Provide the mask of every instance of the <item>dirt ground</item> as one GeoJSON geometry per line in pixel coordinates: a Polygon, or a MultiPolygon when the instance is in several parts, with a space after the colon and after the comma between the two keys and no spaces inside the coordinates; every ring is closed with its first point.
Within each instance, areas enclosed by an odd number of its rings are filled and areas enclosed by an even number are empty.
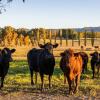
{"type": "MultiPolygon", "coordinates": [[[[100,100],[100,92],[99,90],[95,96],[91,96],[87,95],[88,96],[84,95],[76,95],[78,94],[72,95],[67,95],[69,94],[65,91],[61,91],[63,90],[56,91],[56,94],[55,92],[49,93],[51,92],[46,92],[49,90],[45,91],[42,92],[38,90],[34,92],[24,91],[12,92],[8,94],[0,92],[0,100],[100,100]]],[[[81,91],[80,92],[81,94],[81,91]]]]}

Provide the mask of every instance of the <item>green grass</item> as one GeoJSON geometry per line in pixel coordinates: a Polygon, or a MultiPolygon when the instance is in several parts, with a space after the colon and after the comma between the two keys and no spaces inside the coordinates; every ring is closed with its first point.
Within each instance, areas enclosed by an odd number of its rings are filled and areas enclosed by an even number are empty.
{"type": "MultiPolygon", "coordinates": [[[[24,91],[31,93],[35,92],[39,92],[40,90],[40,86],[41,82],[39,74],[38,77],[38,84],[34,86],[31,86],[30,81],[30,75],[28,65],[26,60],[16,60],[10,63],[10,67],[9,72],[5,79],[4,86],[4,88],[0,91],[1,93],[6,94],[16,92],[22,91],[26,92],[24,91]]],[[[67,82],[64,86],[63,81],[63,74],[60,68],[59,67],[59,63],[60,59],[58,58],[56,58],[56,64],[54,72],[52,79],[52,81],[53,87],[49,90],[46,88],[48,88],[48,78],[49,77],[45,76],[45,88],[48,90],[45,91],[51,94],[55,94],[54,93],[62,95],[66,95],[67,92],[68,94],[68,86],[67,82]]],[[[96,95],[100,89],[100,77],[98,80],[98,78],[93,80],[92,78],[91,80],[92,76],[92,72],[90,66],[90,64],[88,64],[88,72],[81,77],[82,79],[80,83],[80,87],[79,91],[80,90],[77,95],[80,96],[85,95],[89,95],[96,96],[96,95]]]]}

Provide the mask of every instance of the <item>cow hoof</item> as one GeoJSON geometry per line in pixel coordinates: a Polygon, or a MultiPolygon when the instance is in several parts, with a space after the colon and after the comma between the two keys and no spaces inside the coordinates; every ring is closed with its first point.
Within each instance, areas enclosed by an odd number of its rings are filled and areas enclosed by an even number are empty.
{"type": "Polygon", "coordinates": [[[70,90],[69,95],[73,95],[73,92],[71,91],[70,90]]]}
{"type": "Polygon", "coordinates": [[[3,87],[4,86],[0,86],[0,91],[3,87]]]}
{"type": "Polygon", "coordinates": [[[79,92],[77,91],[76,89],[73,93],[75,94],[79,92]]]}
{"type": "Polygon", "coordinates": [[[46,90],[43,88],[41,88],[41,92],[44,92],[46,90]]]}
{"type": "Polygon", "coordinates": [[[49,85],[49,89],[52,88],[52,85],[49,85]]]}

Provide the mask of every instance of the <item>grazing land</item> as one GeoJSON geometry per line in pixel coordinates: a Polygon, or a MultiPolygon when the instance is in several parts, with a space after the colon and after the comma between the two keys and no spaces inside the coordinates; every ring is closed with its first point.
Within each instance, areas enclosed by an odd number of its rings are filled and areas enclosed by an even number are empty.
{"type": "Polygon", "coordinates": [[[45,76],[45,89],[41,94],[40,88],[41,81],[40,78],[39,74],[38,76],[38,83],[37,85],[31,86],[30,81],[30,75],[28,65],[26,60],[14,60],[14,61],[10,63],[10,67],[9,72],[5,79],[4,89],[3,87],[1,91],[0,89],[0,100],[43,100],[41,99],[48,100],[67,100],[65,99],[72,100],[74,99],[79,100],[85,100],[89,99],[94,100],[94,99],[99,100],[100,98],[100,78],[98,78],[92,79],[92,74],[90,64],[89,62],[88,67],[88,72],[81,76],[81,79],[79,91],[77,94],[73,95],[68,95],[68,86],[67,82],[64,86],[63,81],[63,74],[59,67],[59,63],[60,59],[58,56],[56,59],[56,64],[54,72],[52,79],[52,88],[50,89],[48,89],[48,78],[49,77],[45,76]]]}

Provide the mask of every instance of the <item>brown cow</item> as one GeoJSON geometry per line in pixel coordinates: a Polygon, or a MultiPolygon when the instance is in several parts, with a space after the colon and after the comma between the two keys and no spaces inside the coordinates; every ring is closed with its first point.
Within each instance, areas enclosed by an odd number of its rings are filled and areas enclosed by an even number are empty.
{"type": "Polygon", "coordinates": [[[62,56],[60,63],[60,67],[62,70],[64,74],[67,78],[67,79],[69,86],[69,94],[75,92],[73,93],[77,92],[79,83],[82,70],[82,58],[80,54],[79,53],[75,53],[74,55],[74,51],[71,49],[67,49],[67,50],[62,53],[61,54],[61,58],[62,56]],[[72,90],[72,83],[74,80],[75,78],[75,88],[73,92],[72,90]]]}
{"type": "MultiPolygon", "coordinates": [[[[79,52],[75,53],[74,54],[76,57],[77,55],[79,53],[82,58],[82,73],[84,73],[84,71],[87,71],[88,57],[88,55],[84,52],[79,52]]],[[[64,84],[66,84],[66,75],[64,73],[64,84]]]]}

